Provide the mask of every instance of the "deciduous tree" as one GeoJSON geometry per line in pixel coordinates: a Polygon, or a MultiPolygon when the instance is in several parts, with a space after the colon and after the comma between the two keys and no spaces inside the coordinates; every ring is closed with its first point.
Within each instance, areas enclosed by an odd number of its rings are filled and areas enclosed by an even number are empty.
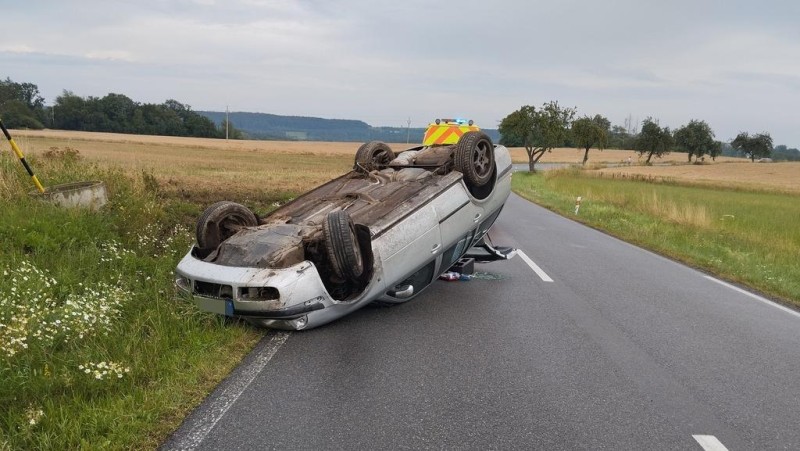
{"type": "Polygon", "coordinates": [[[44,107],[44,101],[40,94],[36,85],[31,83],[17,83],[8,78],[4,80],[0,80],[0,115],[3,119],[5,124],[10,128],[26,128],[39,129],[43,128],[42,122],[45,116],[44,107]]]}
{"type": "Polygon", "coordinates": [[[773,148],[773,142],[771,137],[767,132],[756,134],[751,136],[746,132],[740,132],[737,136],[731,143],[731,146],[738,151],[742,153],[753,161],[757,158],[765,158],[770,156],[773,148]]]}
{"type": "Polygon", "coordinates": [[[779,145],[774,147],[770,157],[774,160],[800,161],[800,151],[796,148],[789,148],[785,145],[779,145]]]}
{"type": "Polygon", "coordinates": [[[714,145],[712,146],[710,151],[709,153],[710,157],[711,155],[712,161],[715,161],[716,157],[720,155],[721,155],[723,147],[723,143],[719,141],[714,141],[714,145]]]}
{"type": "Polygon", "coordinates": [[[710,127],[705,121],[697,120],[691,120],[688,124],[677,129],[674,133],[675,145],[681,150],[687,152],[688,156],[688,160],[690,163],[693,155],[696,161],[706,154],[710,154],[715,146],[714,134],[710,127]]]}
{"type": "Polygon", "coordinates": [[[131,123],[133,119],[135,110],[140,106],[135,102],[126,96],[121,94],[110,93],[98,100],[98,106],[108,119],[106,127],[107,131],[126,133],[130,133],[134,132],[131,123]]]}
{"type": "Polygon", "coordinates": [[[658,125],[657,121],[650,117],[643,120],[641,130],[635,142],[635,150],[641,155],[647,154],[646,164],[650,164],[651,159],[654,155],[659,158],[664,155],[669,153],[674,144],[674,140],[668,126],[663,128],[658,125]]]}
{"type": "Polygon", "coordinates": [[[586,116],[582,118],[575,120],[572,124],[571,132],[576,146],[580,149],[584,149],[584,154],[582,164],[587,163],[589,150],[593,147],[603,150],[608,143],[608,130],[610,123],[606,118],[600,115],[596,115],[592,118],[586,116]]]}
{"type": "Polygon", "coordinates": [[[56,98],[54,109],[54,128],[70,130],[84,130],[85,119],[88,114],[88,109],[86,99],[76,95],[70,91],[64,90],[62,94],[56,98]]]}
{"type": "Polygon", "coordinates": [[[610,127],[609,135],[609,139],[608,148],[615,148],[623,150],[628,149],[631,142],[629,138],[630,138],[626,130],[623,126],[619,125],[614,125],[610,127]]]}
{"type": "Polygon", "coordinates": [[[569,126],[575,113],[575,108],[560,107],[557,101],[552,101],[542,105],[539,110],[532,106],[524,106],[512,113],[502,120],[499,126],[499,131],[504,138],[508,137],[505,142],[512,141],[520,143],[525,147],[529,160],[529,172],[535,172],[535,165],[545,152],[549,152],[553,148],[563,145],[568,132],[569,126]]]}

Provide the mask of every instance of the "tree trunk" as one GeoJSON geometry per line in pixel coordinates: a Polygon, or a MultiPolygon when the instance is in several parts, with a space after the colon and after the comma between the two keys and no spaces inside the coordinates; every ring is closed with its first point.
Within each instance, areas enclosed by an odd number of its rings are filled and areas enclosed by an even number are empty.
{"type": "Polygon", "coordinates": [[[588,160],[588,153],[590,149],[588,146],[586,149],[585,147],[585,151],[582,164],[585,165],[588,160]]]}
{"type": "Polygon", "coordinates": [[[645,165],[649,165],[650,163],[651,158],[654,152],[649,152],[646,161],[645,165]]]}
{"type": "Polygon", "coordinates": [[[537,149],[533,150],[529,153],[529,172],[535,172],[535,165],[538,161],[543,155],[546,149],[542,148],[537,149]]]}
{"type": "Polygon", "coordinates": [[[534,165],[535,167],[535,162],[534,157],[535,153],[533,147],[530,147],[530,148],[526,146],[526,152],[529,158],[529,172],[533,173],[535,170],[534,165]]]}

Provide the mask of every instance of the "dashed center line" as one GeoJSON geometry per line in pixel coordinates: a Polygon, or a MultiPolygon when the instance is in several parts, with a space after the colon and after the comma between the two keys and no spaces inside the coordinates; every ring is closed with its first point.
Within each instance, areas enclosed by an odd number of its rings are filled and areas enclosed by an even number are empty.
{"type": "Polygon", "coordinates": [[[693,435],[693,437],[700,445],[705,451],[729,451],[715,436],[709,435],[693,435]]]}
{"type": "Polygon", "coordinates": [[[553,282],[553,279],[548,276],[542,269],[525,254],[522,250],[518,250],[517,253],[523,260],[544,282],[553,282]]]}

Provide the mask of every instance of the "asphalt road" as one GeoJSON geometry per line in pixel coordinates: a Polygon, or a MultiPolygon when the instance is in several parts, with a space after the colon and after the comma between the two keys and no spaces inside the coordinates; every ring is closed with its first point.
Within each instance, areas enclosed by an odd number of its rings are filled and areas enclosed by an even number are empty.
{"type": "Polygon", "coordinates": [[[252,354],[184,423],[163,449],[523,449],[658,449],[735,450],[800,449],[800,314],[554,214],[512,195],[491,234],[495,243],[519,247],[533,266],[521,256],[509,261],[475,266],[484,277],[467,282],[438,282],[410,304],[389,308],[367,308],[319,329],[296,333],[270,332],[252,354]]]}

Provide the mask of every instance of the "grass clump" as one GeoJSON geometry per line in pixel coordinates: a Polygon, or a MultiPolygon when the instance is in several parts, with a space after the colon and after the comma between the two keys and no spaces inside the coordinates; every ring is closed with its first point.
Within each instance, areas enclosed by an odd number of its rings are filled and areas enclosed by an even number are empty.
{"type": "Polygon", "coordinates": [[[514,174],[513,189],[523,196],[565,216],[570,217],[621,238],[715,274],[726,279],[745,284],[785,302],[800,306],[800,230],[800,203],[797,195],[777,192],[735,190],[702,186],[686,186],[674,181],[600,178],[587,175],[578,170],[561,170],[533,175],[524,173],[514,174]],[[579,214],[574,214],[577,196],[583,197],[579,214]]]}
{"type": "Polygon", "coordinates": [[[155,448],[260,338],[263,332],[236,324],[225,324],[217,317],[199,312],[191,304],[176,299],[172,279],[173,269],[192,241],[189,218],[194,218],[203,207],[180,199],[164,197],[158,182],[147,173],[127,173],[109,166],[102,168],[84,161],[77,151],[54,151],[29,160],[45,186],[84,180],[102,180],[107,184],[110,202],[98,212],[64,209],[29,196],[33,186],[23,168],[10,153],[0,153],[0,255],[0,380],[0,449],[155,448]]]}

